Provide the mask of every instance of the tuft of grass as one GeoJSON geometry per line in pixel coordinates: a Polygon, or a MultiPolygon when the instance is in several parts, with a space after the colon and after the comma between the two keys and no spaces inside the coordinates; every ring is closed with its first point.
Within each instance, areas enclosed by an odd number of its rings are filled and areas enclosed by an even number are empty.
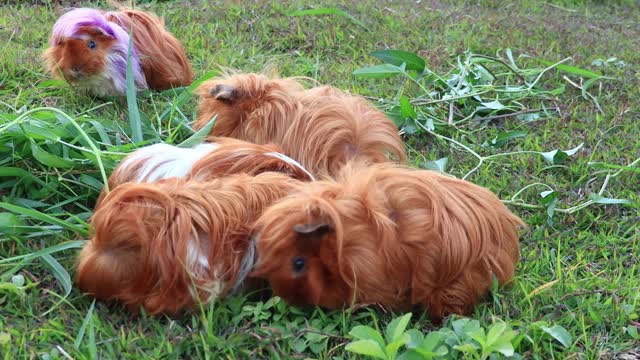
{"type": "MultiPolygon", "coordinates": [[[[413,352],[425,358],[614,358],[630,352],[639,344],[638,227],[639,222],[640,90],[638,45],[640,12],[634,1],[598,2],[571,0],[545,2],[529,0],[506,6],[501,2],[386,2],[370,0],[345,4],[330,0],[311,5],[302,1],[244,3],[176,0],[172,1],[138,1],[136,7],[163,15],[169,29],[182,40],[198,75],[193,86],[158,93],[144,92],[128,99],[96,99],[76,94],[72,88],[46,75],[39,59],[59,10],[73,2],[5,2],[0,7],[0,350],[6,358],[40,357],[45,358],[356,358],[357,341],[369,340],[382,348],[386,358],[413,352]],[[191,92],[199,82],[214,76],[218,65],[258,72],[267,66],[276,67],[283,76],[306,76],[368,97],[391,116],[403,131],[414,165],[465,177],[496,192],[530,227],[521,240],[521,260],[513,283],[498,289],[467,318],[452,317],[437,327],[423,313],[414,313],[411,319],[373,307],[328,312],[321,309],[288,307],[279,297],[261,301],[251,294],[232,297],[176,318],[135,316],[119,307],[95,302],[75,289],[73,269],[76,252],[88,235],[87,221],[108,174],[126,153],[159,140],[184,146],[200,141],[202,135],[190,129],[197,106],[191,92]]],[[[106,1],[87,1],[82,5],[108,7],[106,1]]]]}

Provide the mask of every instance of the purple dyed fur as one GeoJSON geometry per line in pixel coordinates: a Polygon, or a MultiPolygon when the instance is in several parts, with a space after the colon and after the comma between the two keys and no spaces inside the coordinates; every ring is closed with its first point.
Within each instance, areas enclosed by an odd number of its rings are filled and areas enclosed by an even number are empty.
{"type": "MultiPolygon", "coordinates": [[[[67,38],[78,38],[77,32],[80,27],[87,26],[94,26],[99,28],[108,35],[114,38],[116,42],[109,51],[108,56],[111,61],[107,61],[108,67],[107,71],[111,70],[115,88],[120,89],[126,89],[126,80],[127,56],[130,38],[127,32],[117,24],[109,21],[106,18],[100,11],[88,8],[76,8],[62,15],[54,25],[52,36],[50,40],[50,46],[56,46],[59,40],[67,38]]],[[[139,58],[132,43],[131,62],[136,88],[141,89],[146,88],[146,83],[139,59],[139,58]]]]}

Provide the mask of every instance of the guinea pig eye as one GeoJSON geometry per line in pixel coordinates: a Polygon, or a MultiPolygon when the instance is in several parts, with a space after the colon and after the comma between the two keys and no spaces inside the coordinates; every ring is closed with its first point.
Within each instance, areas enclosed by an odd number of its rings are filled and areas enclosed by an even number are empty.
{"type": "Polygon", "coordinates": [[[96,43],[92,40],[88,42],[88,47],[91,49],[95,49],[96,47],[96,43]]]}
{"type": "Polygon", "coordinates": [[[295,257],[293,260],[293,270],[295,273],[299,273],[303,271],[305,266],[305,261],[304,259],[299,257],[295,257]]]}

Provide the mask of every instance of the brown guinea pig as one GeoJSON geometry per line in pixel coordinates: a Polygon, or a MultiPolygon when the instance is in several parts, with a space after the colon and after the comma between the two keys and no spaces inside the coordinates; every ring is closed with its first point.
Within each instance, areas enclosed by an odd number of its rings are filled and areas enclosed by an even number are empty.
{"type": "MultiPolygon", "coordinates": [[[[193,147],[185,148],[169,144],[159,143],[140,148],[127,155],[116,167],[108,179],[108,185],[111,190],[122,184],[130,182],[152,182],[170,178],[182,178],[203,181],[236,174],[256,175],[265,172],[278,172],[286,174],[293,178],[305,181],[314,180],[313,176],[296,161],[284,155],[279,147],[271,144],[263,145],[258,145],[231,138],[216,138],[215,142],[199,144],[193,147]]],[[[102,190],[96,206],[99,207],[103,198],[108,194],[102,190]]]]}
{"type": "Polygon", "coordinates": [[[244,288],[246,276],[254,264],[254,248],[251,238],[251,225],[264,208],[290,192],[301,182],[281,173],[267,172],[255,176],[240,174],[207,181],[201,181],[172,178],[149,183],[123,183],[106,195],[92,217],[93,237],[82,249],[77,262],[77,282],[80,289],[103,301],[116,301],[136,312],[142,306],[149,314],[166,313],[173,314],[202,302],[212,301],[244,288]]]}
{"type": "Polygon", "coordinates": [[[163,90],[177,86],[185,86],[192,83],[193,72],[182,46],[164,27],[163,21],[154,15],[141,11],[124,9],[120,11],[108,12],[87,8],[76,8],[62,15],[55,24],[49,43],[50,47],[44,55],[48,71],[54,76],[65,80],[82,91],[98,96],[107,96],[124,95],[127,87],[126,80],[128,51],[130,42],[129,31],[133,34],[130,63],[136,90],[152,89],[163,90]]]}
{"type": "Polygon", "coordinates": [[[406,160],[405,148],[396,126],[385,114],[374,107],[363,97],[350,95],[330,86],[322,86],[306,90],[293,78],[272,78],[259,74],[234,74],[211,80],[202,84],[195,92],[200,96],[199,114],[193,128],[200,129],[217,115],[211,135],[231,137],[260,144],[273,143],[281,146],[285,154],[300,162],[305,168],[315,175],[332,175],[349,160],[376,163],[394,160],[402,162],[406,160]]]}
{"type": "Polygon", "coordinates": [[[335,180],[323,180],[305,184],[294,193],[269,207],[256,222],[258,262],[252,275],[269,281],[274,293],[289,303],[301,305],[318,305],[333,309],[352,304],[379,304],[392,309],[406,310],[418,307],[427,310],[432,319],[437,321],[448,314],[468,314],[490,289],[493,275],[502,284],[512,279],[518,259],[519,228],[524,223],[506,208],[496,196],[485,188],[431,171],[417,170],[388,163],[363,166],[349,164],[342,169],[335,180]]]}

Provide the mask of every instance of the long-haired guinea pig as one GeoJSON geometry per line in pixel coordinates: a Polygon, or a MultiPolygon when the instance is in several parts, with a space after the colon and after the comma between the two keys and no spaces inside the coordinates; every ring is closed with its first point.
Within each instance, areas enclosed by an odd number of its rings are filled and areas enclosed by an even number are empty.
{"type": "Polygon", "coordinates": [[[87,8],[77,8],[63,14],[55,24],[49,42],[50,47],[44,54],[47,69],[55,77],[65,80],[82,91],[98,96],[109,96],[124,95],[126,91],[127,58],[130,40],[129,32],[133,34],[131,61],[131,68],[137,90],[151,89],[160,90],[192,84],[193,72],[181,43],[165,29],[162,19],[152,14],[142,11],[125,9],[109,12],[87,8]]]}
{"type": "MultiPolygon", "coordinates": [[[[170,178],[182,178],[203,181],[235,174],[255,175],[265,172],[280,172],[298,180],[307,181],[315,180],[313,176],[297,162],[283,154],[280,147],[272,144],[258,145],[231,138],[217,138],[211,143],[204,143],[188,148],[183,148],[173,145],[162,143],[155,144],[143,147],[127,155],[116,167],[108,179],[109,188],[113,189],[122,184],[130,182],[140,183],[157,181],[170,178]]],[[[107,192],[102,190],[96,206],[99,207],[107,192]]]]}
{"type": "Polygon", "coordinates": [[[264,208],[291,192],[301,182],[282,173],[265,172],[255,176],[240,174],[207,181],[201,181],[173,178],[150,183],[124,183],[107,194],[91,218],[93,236],[80,253],[77,264],[77,282],[80,289],[100,300],[119,302],[136,312],[142,306],[149,314],[166,313],[173,314],[202,302],[207,302],[252,285],[244,282],[254,263],[255,250],[251,235],[251,225],[264,208]]]}
{"type": "Polygon", "coordinates": [[[418,170],[386,163],[363,167],[349,164],[343,168],[336,179],[307,183],[296,192],[268,208],[256,223],[258,262],[252,275],[268,280],[275,294],[292,304],[313,305],[336,308],[352,304],[379,304],[392,309],[424,308],[435,322],[448,314],[468,314],[490,289],[493,276],[502,284],[512,279],[519,256],[519,229],[524,223],[506,208],[494,194],[485,188],[431,171],[418,170]]]}
{"type": "Polygon", "coordinates": [[[350,95],[330,86],[323,86],[305,90],[301,84],[292,78],[272,78],[257,74],[234,74],[211,80],[202,84],[195,92],[200,96],[199,113],[193,128],[202,128],[217,114],[216,122],[211,132],[212,136],[223,136],[236,138],[260,144],[273,143],[280,145],[286,154],[297,160],[308,170],[317,175],[332,175],[349,160],[373,163],[385,162],[391,159],[403,162],[406,158],[404,145],[395,125],[385,114],[378,110],[362,97],[350,95]]]}

